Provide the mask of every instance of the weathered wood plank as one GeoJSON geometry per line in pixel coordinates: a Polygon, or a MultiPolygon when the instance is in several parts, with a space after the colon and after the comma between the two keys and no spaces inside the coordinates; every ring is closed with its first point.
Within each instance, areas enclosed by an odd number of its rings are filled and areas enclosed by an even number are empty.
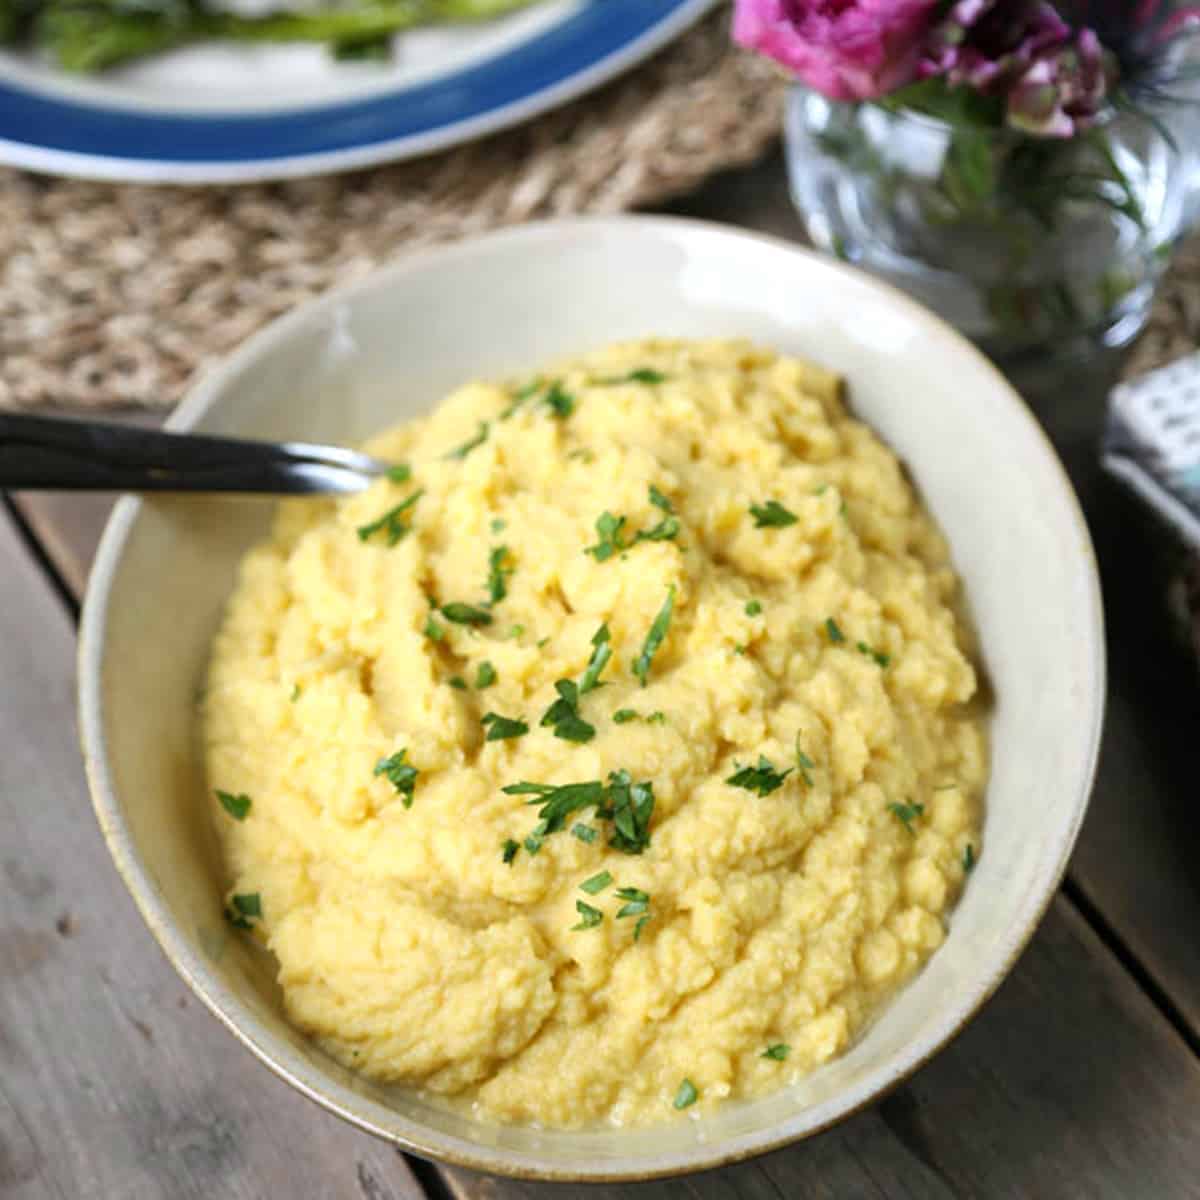
{"type": "MultiPolygon", "coordinates": [[[[688,1179],[588,1189],[589,1200],[645,1197],[750,1200],[802,1197],[806,1200],[867,1200],[1044,1197],[1060,1200],[1127,1200],[1132,1196],[1182,1200],[1196,1196],[1200,1167],[1200,1064],[1068,901],[1060,898],[1010,979],[967,1031],[917,1076],[878,1105],[817,1138],[759,1160],[688,1179]]],[[[546,1200],[560,1194],[552,1186],[501,1181],[450,1168],[446,1174],[457,1200],[546,1200]]]]}
{"type": "Polygon", "coordinates": [[[324,1113],[273,1076],[210,1017],[159,953],[114,870],[91,813],[74,736],[74,634],[61,605],[20,543],[6,513],[0,511],[0,857],[0,1194],[12,1200],[119,1196],[123,1200],[357,1196],[372,1200],[416,1200],[424,1195],[397,1151],[324,1113]]]}

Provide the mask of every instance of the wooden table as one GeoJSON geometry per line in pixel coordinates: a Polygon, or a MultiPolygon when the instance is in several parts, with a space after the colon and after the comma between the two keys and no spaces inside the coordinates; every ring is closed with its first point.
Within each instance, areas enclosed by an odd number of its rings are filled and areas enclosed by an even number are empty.
{"type": "MultiPolygon", "coordinates": [[[[756,1161],[702,1176],[637,1186],[584,1188],[510,1182],[414,1161],[321,1110],[278,1081],[221,1029],[165,962],[116,876],[90,812],[74,732],[74,620],[108,499],[49,495],[13,497],[0,512],[0,1098],[0,1197],[143,1200],[228,1197],[499,1200],[583,1194],[602,1200],[624,1195],[750,1200],[754,1198],[963,1197],[1154,1200],[1200,1196],[1200,690],[1196,671],[1170,639],[1162,601],[1162,554],[1142,512],[1097,470],[1096,445],[1112,364],[1099,363],[1027,392],[1072,472],[1097,542],[1108,612],[1111,679],[1108,723],[1096,792],[1067,881],[1013,975],[970,1028],[918,1075],[877,1105],[818,1138],[756,1161]]],[[[798,237],[777,159],[712,183],[672,209],[798,237]]]]}

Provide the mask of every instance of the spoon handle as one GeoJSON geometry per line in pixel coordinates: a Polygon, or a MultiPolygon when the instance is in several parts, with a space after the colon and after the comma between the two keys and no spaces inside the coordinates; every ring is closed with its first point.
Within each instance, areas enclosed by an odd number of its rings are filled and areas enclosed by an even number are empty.
{"type": "Polygon", "coordinates": [[[360,491],[367,487],[385,465],[347,450],[294,443],[273,443],[143,429],[119,424],[0,413],[0,489],[244,492],[266,494],[293,494],[360,491]]]}

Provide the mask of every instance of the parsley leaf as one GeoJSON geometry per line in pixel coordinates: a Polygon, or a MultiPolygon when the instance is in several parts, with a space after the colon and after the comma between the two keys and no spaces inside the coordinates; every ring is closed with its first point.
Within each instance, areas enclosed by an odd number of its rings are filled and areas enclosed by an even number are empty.
{"type": "Polygon", "coordinates": [[[610,642],[610,633],[606,623],[601,625],[591,640],[594,649],[580,682],[578,692],[581,695],[600,686],[599,677],[612,655],[612,648],[610,642]]]}
{"type": "Polygon", "coordinates": [[[632,669],[644,688],[646,684],[652,660],[667,634],[672,614],[676,589],[673,583],[668,588],[667,598],[655,618],[647,635],[639,655],[633,660],[632,669]]]}
{"type": "Polygon", "coordinates": [[[762,613],[762,604],[757,600],[750,600],[745,606],[745,614],[752,617],[762,613]]]}
{"type": "Polygon", "coordinates": [[[816,767],[814,762],[800,747],[800,732],[796,734],[795,753],[797,770],[807,786],[812,787],[814,782],[810,773],[816,767]]]}
{"type": "Polygon", "coordinates": [[[528,400],[543,388],[543,382],[539,379],[525,384],[514,393],[512,402],[500,415],[500,420],[507,420],[528,400]]]}
{"type": "Polygon", "coordinates": [[[452,602],[440,606],[440,613],[454,623],[473,626],[487,625],[492,623],[493,616],[485,609],[461,602],[452,602]]]}
{"type": "Polygon", "coordinates": [[[490,529],[493,534],[499,534],[506,528],[506,522],[500,518],[495,518],[490,523],[490,529]]]}
{"type": "Polygon", "coordinates": [[[402,749],[389,757],[382,758],[376,763],[373,774],[377,777],[383,775],[391,782],[396,792],[401,795],[404,808],[408,808],[412,805],[416,779],[419,773],[417,769],[405,761],[407,750],[402,749]]]}
{"type": "Polygon", "coordinates": [[[892,802],[887,806],[888,810],[900,820],[910,835],[915,835],[913,821],[924,813],[924,804],[905,804],[892,802]]]}
{"type": "Polygon", "coordinates": [[[231,899],[234,907],[239,914],[244,917],[262,918],[261,896],[258,892],[246,894],[234,894],[231,899]]]}
{"type": "Polygon", "coordinates": [[[555,380],[551,384],[543,399],[556,418],[563,419],[570,416],[574,410],[576,402],[574,396],[569,393],[562,388],[561,381],[555,380]]]}
{"type": "Polygon", "coordinates": [[[245,794],[232,794],[217,789],[216,795],[221,805],[230,816],[239,821],[244,821],[250,810],[252,802],[250,797],[245,794]]]}
{"type": "Polygon", "coordinates": [[[834,619],[831,617],[824,622],[824,628],[831,644],[839,644],[845,642],[845,636],[834,619]]]}
{"type": "Polygon", "coordinates": [[[760,755],[757,767],[748,766],[740,768],[724,782],[740,788],[755,792],[760,796],[765,796],[780,788],[794,767],[780,773],[765,756],[760,755]]]}
{"type": "Polygon", "coordinates": [[[669,515],[675,512],[671,500],[661,492],[654,484],[649,485],[649,498],[651,503],[669,515]]]}
{"type": "Polygon", "coordinates": [[[595,733],[595,728],[580,717],[578,711],[579,688],[572,680],[557,680],[554,685],[559,697],[547,710],[541,721],[541,726],[553,726],[555,736],[561,739],[578,743],[590,741],[595,733]]]}
{"type": "Polygon", "coordinates": [[[798,519],[795,514],[771,498],[763,505],[752,504],[749,509],[755,520],[755,528],[778,527],[784,527],[794,524],[798,519]]]}
{"type": "Polygon", "coordinates": [[[580,889],[591,895],[595,895],[605,889],[612,881],[612,876],[610,872],[604,870],[586,880],[579,885],[580,889]]]}
{"type": "Polygon", "coordinates": [[[643,367],[631,370],[625,375],[602,378],[593,381],[593,386],[611,386],[629,383],[658,384],[663,382],[669,377],[653,368],[643,367]]]}
{"type": "Polygon", "coordinates": [[[490,661],[485,660],[479,664],[476,675],[475,686],[478,690],[483,690],[491,686],[496,682],[497,674],[495,667],[490,661]]]}
{"type": "Polygon", "coordinates": [[[423,494],[423,490],[418,490],[402,502],[389,510],[376,520],[357,528],[357,535],[360,541],[365,542],[381,530],[385,535],[386,544],[389,548],[395,545],[411,531],[411,525],[406,515],[416,504],[423,494]]]}
{"type": "Polygon", "coordinates": [[[506,864],[511,866],[520,848],[519,844],[511,838],[506,838],[502,847],[502,861],[506,864]]]}
{"type": "Polygon", "coordinates": [[[386,473],[387,478],[394,483],[401,484],[407,482],[411,477],[411,467],[407,464],[400,463],[389,467],[386,473]]]}
{"type": "Polygon", "coordinates": [[[445,629],[430,614],[427,618],[426,622],[423,628],[423,634],[431,640],[435,642],[439,642],[443,640],[445,636],[445,629]]]}
{"type": "Polygon", "coordinates": [[[481,724],[488,729],[485,741],[493,741],[514,739],[523,736],[529,732],[529,728],[526,722],[520,719],[513,719],[505,717],[494,712],[488,712],[481,720],[481,724]]]}
{"type": "Polygon", "coordinates": [[[599,910],[581,900],[576,900],[575,907],[581,918],[580,922],[576,925],[571,927],[571,931],[587,930],[597,926],[603,921],[603,913],[599,910]]]}
{"type": "Polygon", "coordinates": [[[962,863],[964,872],[969,874],[973,869],[977,861],[974,848],[972,844],[968,843],[964,850],[962,863]]]}
{"type": "Polygon", "coordinates": [[[625,516],[617,517],[606,509],[594,524],[598,537],[597,545],[585,548],[585,553],[591,554],[597,562],[606,561],[619,551],[627,548],[627,544],[622,540],[621,531],[626,521],[625,516]]]}
{"type": "Polygon", "coordinates": [[[468,685],[461,675],[450,676],[447,682],[453,688],[457,690],[467,690],[468,685]]]}
{"type": "MultiPolygon", "coordinates": [[[[650,843],[648,827],[654,806],[653,786],[649,781],[633,783],[625,770],[609,773],[607,785],[597,780],[555,786],[524,781],[501,788],[504,794],[534,796],[529,803],[542,805],[538,811],[539,821],[531,835],[540,848],[541,839],[564,828],[567,816],[583,808],[595,807],[597,818],[611,821],[615,827],[609,845],[629,854],[640,854],[650,843]]],[[[579,839],[590,844],[595,839],[596,831],[588,826],[576,823],[571,832],[579,839]]]]}
{"type": "Polygon", "coordinates": [[[644,914],[648,911],[650,900],[649,894],[642,890],[632,887],[623,887],[617,889],[615,894],[617,898],[627,902],[616,913],[617,919],[644,914]]]}
{"type": "Polygon", "coordinates": [[[890,656],[884,653],[875,650],[864,642],[860,641],[855,644],[859,652],[874,660],[876,664],[882,668],[886,668],[890,662],[890,656]]]}
{"type": "Polygon", "coordinates": [[[225,917],[236,929],[249,929],[253,928],[250,918],[262,918],[261,897],[259,893],[249,893],[247,894],[236,894],[231,897],[231,906],[224,910],[225,917]]]}
{"type": "Polygon", "coordinates": [[[489,596],[488,606],[498,603],[507,596],[507,577],[513,574],[515,568],[505,565],[509,552],[507,546],[497,546],[491,550],[489,557],[489,569],[487,585],[489,596]]]}
{"type": "Polygon", "coordinates": [[[294,683],[289,699],[291,703],[295,703],[300,698],[301,690],[299,683],[294,683]]]}
{"type": "Polygon", "coordinates": [[[487,439],[490,429],[489,423],[485,421],[480,421],[477,432],[473,437],[445,455],[446,458],[462,460],[474,449],[481,445],[487,439]]]}
{"type": "Polygon", "coordinates": [[[617,724],[622,724],[639,719],[639,715],[635,710],[627,708],[623,708],[615,711],[612,716],[612,720],[617,724]]]}
{"type": "Polygon", "coordinates": [[[777,1061],[784,1061],[788,1056],[790,1052],[790,1045],[783,1043],[777,1043],[768,1046],[761,1056],[762,1058],[777,1061]]]}
{"type": "Polygon", "coordinates": [[[668,515],[651,528],[639,531],[635,536],[632,545],[644,541],[657,541],[672,540],[679,534],[680,526],[678,518],[672,515],[668,515]]]}
{"type": "Polygon", "coordinates": [[[648,724],[666,724],[666,719],[665,712],[658,710],[645,717],[648,724]]]}
{"type": "Polygon", "coordinates": [[[689,1078],[684,1078],[680,1085],[673,1101],[673,1107],[678,1110],[682,1110],[694,1104],[698,1098],[698,1092],[694,1083],[689,1078]]]}
{"type": "Polygon", "coordinates": [[[628,854],[639,854],[650,845],[649,824],[655,804],[652,784],[648,781],[634,783],[626,770],[619,770],[608,775],[608,806],[598,809],[597,816],[612,819],[614,830],[609,845],[628,854]]]}

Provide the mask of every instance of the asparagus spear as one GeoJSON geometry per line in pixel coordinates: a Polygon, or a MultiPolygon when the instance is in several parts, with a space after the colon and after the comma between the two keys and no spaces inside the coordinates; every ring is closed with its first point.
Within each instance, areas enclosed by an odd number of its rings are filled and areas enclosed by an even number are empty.
{"type": "MultiPolygon", "coordinates": [[[[223,39],[247,42],[328,42],[340,47],[377,47],[389,35],[421,25],[483,21],[526,6],[533,0],[371,0],[363,4],[301,12],[281,10],[253,17],[208,9],[197,3],[150,9],[95,0],[51,0],[35,18],[34,40],[51,53],[63,69],[83,73],[94,72],[152,54],[204,40],[223,39]]],[[[19,5],[23,0],[0,0],[0,32],[2,36],[6,6],[19,5]]]]}

